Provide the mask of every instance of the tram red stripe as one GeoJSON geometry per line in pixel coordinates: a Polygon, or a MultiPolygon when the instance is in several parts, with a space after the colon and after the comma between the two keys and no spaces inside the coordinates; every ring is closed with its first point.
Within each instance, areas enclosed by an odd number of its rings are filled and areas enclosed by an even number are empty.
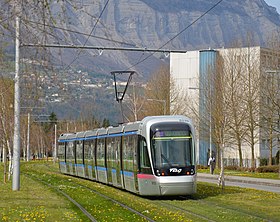
{"type": "Polygon", "coordinates": [[[156,177],[154,175],[148,174],[137,174],[137,178],[142,179],[153,179],[156,177]]]}

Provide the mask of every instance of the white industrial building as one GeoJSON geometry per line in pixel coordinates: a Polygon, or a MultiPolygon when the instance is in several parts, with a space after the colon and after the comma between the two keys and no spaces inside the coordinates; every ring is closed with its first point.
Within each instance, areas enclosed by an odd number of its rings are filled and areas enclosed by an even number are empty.
{"type": "MultiPolygon", "coordinates": [[[[266,76],[273,72],[273,79],[279,79],[278,92],[280,89],[279,72],[275,69],[278,65],[271,69],[272,60],[275,60],[275,56],[280,63],[280,58],[278,54],[270,50],[259,47],[248,47],[246,48],[237,48],[195,51],[191,51],[184,53],[171,53],[170,58],[170,73],[172,81],[174,81],[176,88],[187,94],[186,102],[191,108],[184,114],[191,116],[196,124],[197,134],[197,163],[201,165],[207,165],[207,161],[211,150],[215,153],[216,149],[215,144],[212,138],[212,129],[215,123],[212,121],[211,114],[206,107],[206,99],[203,92],[205,89],[205,82],[209,76],[209,69],[211,69],[212,75],[216,75],[218,61],[223,61],[223,68],[240,65],[244,60],[250,61],[255,72],[259,76],[263,75],[266,76]],[[242,62],[237,64],[229,58],[233,55],[242,62]],[[190,110],[195,110],[197,114],[192,113],[190,110]],[[243,56],[245,59],[238,58],[243,56]]],[[[254,147],[255,166],[258,167],[262,158],[268,158],[270,154],[274,157],[279,149],[279,132],[275,131],[270,135],[265,128],[260,126],[262,122],[261,113],[266,111],[262,107],[271,98],[265,98],[259,92],[258,99],[261,104],[258,109],[259,121],[259,126],[253,131],[257,135],[254,147]]],[[[223,157],[226,165],[239,165],[239,152],[236,145],[228,141],[224,149],[223,157]]],[[[252,154],[251,148],[244,139],[242,142],[242,150],[243,166],[250,167],[252,154]]],[[[248,75],[248,67],[245,65],[238,71],[243,75],[248,75]]],[[[277,114],[273,114],[278,122],[277,128],[279,129],[279,109],[277,114]]],[[[262,82],[260,82],[260,88],[261,87],[262,82]]],[[[278,99],[280,99],[278,93],[278,99]]]]}

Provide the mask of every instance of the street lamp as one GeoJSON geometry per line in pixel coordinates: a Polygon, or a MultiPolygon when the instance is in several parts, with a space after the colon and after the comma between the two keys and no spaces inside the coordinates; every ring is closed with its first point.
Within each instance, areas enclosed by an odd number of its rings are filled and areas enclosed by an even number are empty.
{"type": "Polygon", "coordinates": [[[164,115],[166,115],[166,100],[152,99],[147,99],[147,101],[151,101],[162,102],[163,103],[164,111],[164,115]]]}

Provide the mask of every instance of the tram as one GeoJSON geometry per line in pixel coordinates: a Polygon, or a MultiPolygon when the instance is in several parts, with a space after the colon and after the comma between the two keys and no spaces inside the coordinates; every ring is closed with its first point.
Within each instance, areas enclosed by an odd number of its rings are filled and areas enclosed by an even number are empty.
{"type": "Polygon", "coordinates": [[[111,185],[144,196],[158,196],[187,195],[194,194],[196,190],[195,139],[195,133],[193,125],[190,119],[184,116],[151,116],[145,118],[141,121],[123,124],[116,127],[101,128],[88,131],[73,133],[66,133],[59,136],[58,143],[58,151],[59,165],[61,173],[89,179],[111,185]]]}

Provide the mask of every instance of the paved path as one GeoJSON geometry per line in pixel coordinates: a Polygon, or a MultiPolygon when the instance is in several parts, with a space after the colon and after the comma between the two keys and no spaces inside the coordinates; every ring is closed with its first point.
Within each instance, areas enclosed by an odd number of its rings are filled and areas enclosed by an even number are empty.
{"type": "MultiPolygon", "coordinates": [[[[271,192],[280,193],[280,180],[274,179],[250,178],[252,177],[231,176],[226,175],[225,178],[225,184],[229,186],[236,186],[240,187],[249,188],[267,191],[271,192]]],[[[202,173],[198,173],[197,180],[197,181],[213,183],[218,183],[218,179],[219,175],[217,174],[212,175],[210,174],[202,173]]]]}

